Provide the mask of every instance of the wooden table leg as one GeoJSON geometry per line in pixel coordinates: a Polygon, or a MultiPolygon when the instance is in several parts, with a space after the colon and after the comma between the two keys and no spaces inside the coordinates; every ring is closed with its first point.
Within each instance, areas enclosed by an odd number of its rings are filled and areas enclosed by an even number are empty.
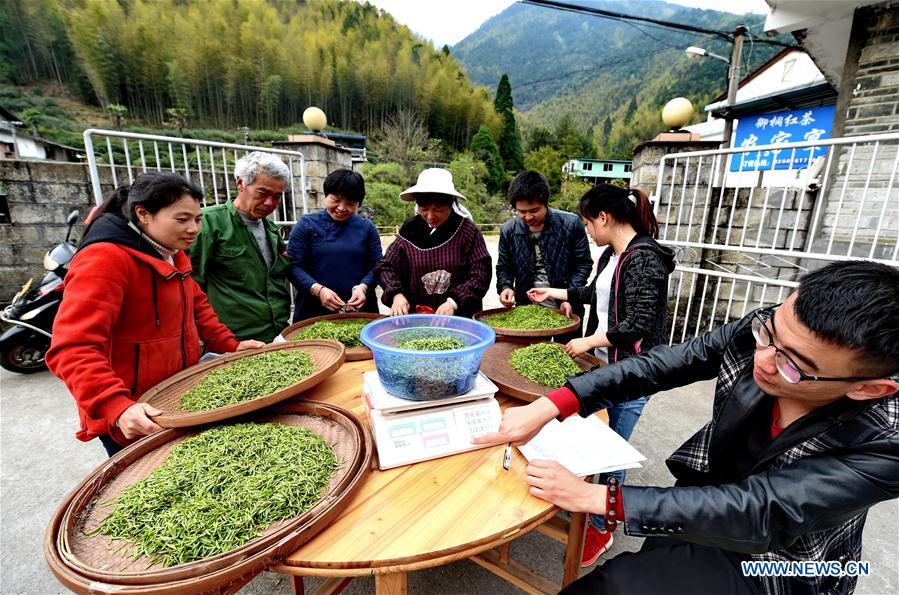
{"type": "Polygon", "coordinates": [[[296,575],[288,575],[288,579],[290,580],[291,592],[292,595],[304,595],[305,592],[304,589],[303,577],[296,575]]]}
{"type": "Polygon", "coordinates": [[[408,589],[407,573],[402,572],[387,574],[375,574],[375,589],[376,595],[408,595],[408,589]]]}
{"type": "Polygon", "coordinates": [[[569,524],[568,539],[566,547],[562,585],[563,589],[579,577],[580,565],[585,536],[587,515],[584,513],[571,513],[569,524]]]}

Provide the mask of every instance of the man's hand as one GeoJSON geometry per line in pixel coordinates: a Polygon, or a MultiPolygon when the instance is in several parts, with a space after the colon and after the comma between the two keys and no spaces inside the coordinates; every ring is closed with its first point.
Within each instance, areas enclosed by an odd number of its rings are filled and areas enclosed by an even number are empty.
{"type": "Polygon", "coordinates": [[[511,442],[515,445],[521,445],[531,440],[547,422],[559,415],[559,410],[551,400],[545,397],[541,398],[524,407],[511,407],[505,410],[498,431],[494,433],[481,436],[472,440],[472,444],[486,444],[491,445],[502,444],[511,442]]]}
{"type": "Polygon", "coordinates": [[[529,463],[526,468],[528,484],[532,486],[529,492],[534,496],[549,502],[558,507],[571,512],[583,512],[601,515],[605,515],[606,486],[602,485],[595,485],[576,476],[555,461],[535,460],[529,463]]]}
{"type": "Polygon", "coordinates": [[[499,295],[499,299],[502,305],[506,307],[513,307],[515,304],[515,294],[514,290],[510,288],[505,288],[499,295]]]}
{"type": "Polygon", "coordinates": [[[125,410],[116,421],[115,425],[120,428],[126,438],[131,439],[151,434],[162,429],[162,428],[150,419],[150,416],[160,415],[162,411],[146,403],[136,403],[125,410]]]}
{"type": "Polygon", "coordinates": [[[346,305],[336,292],[324,286],[319,290],[318,297],[323,307],[332,311],[336,311],[346,305]]]}
{"type": "Polygon", "coordinates": [[[358,310],[362,308],[366,301],[366,296],[367,286],[361,284],[356,286],[352,292],[350,299],[346,302],[346,306],[358,310]]]}
{"type": "Polygon", "coordinates": [[[456,310],[454,306],[447,300],[436,309],[435,314],[440,315],[445,315],[450,316],[454,315],[456,310]]]}
{"type": "Polygon", "coordinates": [[[246,340],[238,343],[236,351],[240,351],[259,348],[264,347],[266,343],[256,340],[246,340]]]}
{"type": "Polygon", "coordinates": [[[560,308],[561,313],[567,317],[572,318],[572,307],[569,302],[565,301],[560,304],[560,308]]]}
{"type": "Polygon", "coordinates": [[[410,305],[408,301],[403,294],[396,294],[393,299],[390,315],[393,316],[405,315],[409,313],[410,305]]]}
{"type": "Polygon", "coordinates": [[[566,344],[564,348],[565,351],[569,356],[574,357],[585,353],[594,347],[591,337],[585,337],[573,339],[566,344]]]}

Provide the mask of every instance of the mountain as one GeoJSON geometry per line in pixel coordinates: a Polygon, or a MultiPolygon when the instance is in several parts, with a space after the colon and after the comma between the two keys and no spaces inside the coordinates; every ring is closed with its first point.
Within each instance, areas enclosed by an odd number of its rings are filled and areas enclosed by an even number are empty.
{"type": "MultiPolygon", "coordinates": [[[[682,95],[692,100],[697,108],[696,120],[702,119],[701,108],[726,88],[727,66],[721,61],[710,59],[690,60],[682,50],[692,44],[729,57],[732,45],[721,38],[660,27],[653,24],[620,21],[516,3],[487,22],[452,48],[452,55],[463,64],[473,82],[495,88],[503,72],[509,74],[516,109],[524,115],[525,128],[552,127],[568,113],[582,130],[593,133],[594,142],[605,156],[629,156],[634,135],[645,141],[661,129],[660,108],[671,98],[682,95]]],[[[738,14],[685,7],[657,0],[629,1],[604,0],[579,4],[721,31],[731,31],[740,23],[753,27],[765,20],[761,14],[738,14]]],[[[744,52],[744,74],[764,62],[781,48],[747,40],[744,52]]]]}

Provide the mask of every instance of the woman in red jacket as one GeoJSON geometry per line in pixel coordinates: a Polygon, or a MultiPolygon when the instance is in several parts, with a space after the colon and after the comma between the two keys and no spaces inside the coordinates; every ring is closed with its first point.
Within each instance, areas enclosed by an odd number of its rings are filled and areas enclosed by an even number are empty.
{"type": "Polygon", "coordinates": [[[199,231],[201,191],[177,173],[153,172],[140,175],[131,186],[119,187],[95,215],[87,229],[65,279],[64,297],[54,324],[51,347],[46,356],[47,365],[54,374],[64,381],[77,402],[82,425],[77,437],[84,442],[99,437],[110,456],[134,440],[161,429],[151,418],[162,412],[136,399],[153,385],[198,362],[201,354],[200,339],[209,352],[226,352],[263,346],[257,341],[238,342],[230,330],[221,323],[191,275],[190,258],[184,253],[199,231]]]}

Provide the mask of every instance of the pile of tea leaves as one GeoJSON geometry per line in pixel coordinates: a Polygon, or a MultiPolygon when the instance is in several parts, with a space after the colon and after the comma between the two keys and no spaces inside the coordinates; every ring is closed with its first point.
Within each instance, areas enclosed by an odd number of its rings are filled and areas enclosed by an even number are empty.
{"type": "Polygon", "coordinates": [[[558,388],[565,384],[566,377],[580,373],[582,369],[570,356],[566,354],[562,346],[555,343],[538,343],[528,347],[517,349],[511,353],[509,362],[514,370],[526,378],[538,384],[554,388],[558,388]]]}
{"type": "Polygon", "coordinates": [[[409,339],[396,344],[397,348],[401,349],[423,351],[445,351],[464,348],[464,344],[460,340],[450,337],[427,337],[425,338],[409,339]]]}
{"type": "Polygon", "coordinates": [[[360,339],[360,335],[362,328],[369,322],[366,320],[345,320],[343,321],[320,321],[308,326],[304,328],[292,338],[293,340],[306,339],[326,339],[338,341],[348,348],[359,347],[363,345],[360,339]]]}
{"type": "Polygon", "coordinates": [[[173,448],[163,464],[144,479],[127,487],[118,498],[99,503],[114,509],[90,535],[98,533],[126,542],[127,555],[135,560],[143,556],[152,563],[167,567],[199,560],[240,548],[276,522],[299,516],[314,505],[340,466],[340,460],[322,438],[304,428],[273,423],[263,424],[246,423],[215,427],[185,440],[173,448]]]}
{"type": "Polygon", "coordinates": [[[487,317],[482,321],[495,328],[499,328],[519,330],[541,330],[566,327],[571,324],[572,320],[565,316],[551,309],[537,305],[517,306],[506,312],[487,317]]]}
{"type": "Polygon", "coordinates": [[[201,379],[199,383],[181,395],[180,405],[182,410],[191,411],[205,411],[250,400],[280,391],[312,374],[317,369],[311,357],[299,349],[273,351],[243,358],[210,372],[201,379]]]}

